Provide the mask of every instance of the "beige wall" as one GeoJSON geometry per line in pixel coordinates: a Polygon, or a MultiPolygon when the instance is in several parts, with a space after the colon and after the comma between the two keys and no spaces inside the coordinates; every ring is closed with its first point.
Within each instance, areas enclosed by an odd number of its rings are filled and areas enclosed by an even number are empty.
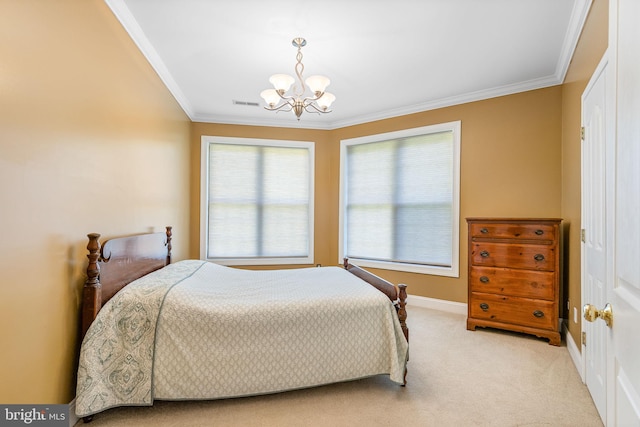
{"type": "Polygon", "coordinates": [[[205,135],[303,140],[316,141],[316,212],[315,249],[316,263],[334,265],[338,263],[339,150],[341,139],[459,120],[462,124],[461,161],[461,205],[460,278],[452,278],[379,270],[375,273],[396,283],[407,283],[411,294],[466,303],[467,295],[467,237],[465,216],[492,216],[559,217],[561,202],[561,86],[549,88],[390,119],[329,131],[194,123],[192,127],[192,208],[191,255],[198,257],[200,138],[205,135]]]}
{"type": "Polygon", "coordinates": [[[563,85],[563,94],[562,115],[563,119],[562,140],[562,216],[565,221],[565,280],[568,293],[569,307],[566,318],[569,331],[574,341],[580,349],[581,315],[581,246],[580,239],[581,217],[581,145],[580,138],[581,116],[581,95],[607,48],[608,40],[608,0],[594,0],[571,64],[563,85]],[[574,308],[578,313],[578,322],[574,322],[574,308]]]}
{"type": "Polygon", "coordinates": [[[78,313],[86,263],[86,233],[97,232],[110,236],[161,229],[168,224],[176,227],[174,253],[178,259],[188,255],[189,199],[189,121],[102,0],[0,0],[0,195],[0,222],[2,229],[0,240],[0,403],[58,404],[70,402],[75,394],[74,380],[77,355],[78,313]]]}

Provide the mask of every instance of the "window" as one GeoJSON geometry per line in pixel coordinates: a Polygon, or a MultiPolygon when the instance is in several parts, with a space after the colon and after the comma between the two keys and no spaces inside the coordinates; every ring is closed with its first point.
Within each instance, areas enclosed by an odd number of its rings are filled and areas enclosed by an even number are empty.
{"type": "Polygon", "coordinates": [[[205,230],[201,238],[201,258],[228,265],[313,264],[313,252],[314,146],[312,142],[283,141],[202,136],[201,230],[205,230]]]}
{"type": "Polygon", "coordinates": [[[362,266],[456,277],[459,273],[459,201],[460,121],[341,141],[340,228],[340,260],[345,256],[362,266]]]}

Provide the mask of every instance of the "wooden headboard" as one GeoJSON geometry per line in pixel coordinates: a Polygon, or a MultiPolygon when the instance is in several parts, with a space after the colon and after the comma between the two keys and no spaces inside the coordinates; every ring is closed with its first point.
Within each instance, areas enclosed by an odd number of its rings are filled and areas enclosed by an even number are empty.
{"type": "Polygon", "coordinates": [[[89,241],[87,246],[89,263],[86,270],[87,278],[83,288],[82,317],[82,338],[103,305],[121,289],[135,280],[151,272],[170,264],[171,260],[171,246],[172,226],[167,226],[165,232],[142,234],[119,238],[110,239],[100,245],[99,239],[101,234],[95,233],[88,234],[89,241]]]}

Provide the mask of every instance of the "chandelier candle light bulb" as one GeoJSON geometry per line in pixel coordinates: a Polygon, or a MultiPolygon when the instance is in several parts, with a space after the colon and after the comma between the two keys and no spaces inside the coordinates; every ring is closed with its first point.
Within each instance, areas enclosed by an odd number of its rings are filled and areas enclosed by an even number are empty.
{"type": "Polygon", "coordinates": [[[303,111],[321,113],[328,113],[332,111],[329,108],[334,100],[336,99],[334,95],[325,91],[326,87],[330,84],[330,80],[326,76],[314,75],[304,80],[302,76],[304,68],[302,61],[302,56],[301,48],[306,45],[306,39],[298,37],[292,40],[292,45],[298,49],[296,57],[297,62],[295,68],[296,74],[299,83],[294,86],[292,95],[287,95],[288,91],[295,82],[294,78],[285,74],[275,74],[268,80],[275,88],[264,90],[260,94],[267,104],[264,108],[271,111],[293,111],[299,121],[303,111]],[[307,86],[313,94],[310,96],[304,96],[307,86]]]}

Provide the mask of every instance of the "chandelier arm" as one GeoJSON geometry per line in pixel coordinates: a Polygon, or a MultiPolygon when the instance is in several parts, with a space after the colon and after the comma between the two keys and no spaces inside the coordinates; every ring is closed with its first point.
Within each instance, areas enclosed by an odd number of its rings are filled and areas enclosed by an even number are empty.
{"type": "Polygon", "coordinates": [[[276,114],[282,112],[287,112],[287,113],[293,110],[292,106],[291,108],[282,110],[281,109],[275,110],[276,114]]]}
{"type": "Polygon", "coordinates": [[[315,103],[305,103],[304,106],[305,111],[310,112],[327,113],[331,112],[332,110],[329,109],[325,110],[322,109],[317,107],[315,103]],[[316,111],[311,111],[307,108],[309,107],[314,108],[312,109],[316,111]]]}
{"type": "Polygon", "coordinates": [[[283,91],[283,93],[281,93],[281,91],[276,90],[276,92],[282,100],[283,100],[287,103],[291,103],[295,102],[296,98],[295,96],[286,96],[283,91]]]}
{"type": "Polygon", "coordinates": [[[272,107],[268,106],[263,107],[270,111],[276,111],[280,110],[285,111],[291,111],[295,102],[295,98],[292,96],[286,96],[280,91],[277,90],[275,91],[278,95],[284,102],[281,104],[277,106],[272,107]],[[282,110],[282,108],[287,106],[291,107],[287,110],[282,110]]]}
{"type": "Polygon", "coordinates": [[[266,106],[264,108],[270,111],[290,111],[293,109],[293,105],[291,103],[287,102],[286,102],[282,104],[281,105],[272,107],[266,106]],[[290,107],[287,109],[282,109],[286,107],[290,107]]]}
{"type": "Polygon", "coordinates": [[[316,101],[320,99],[324,94],[324,92],[323,92],[319,95],[309,96],[304,98],[303,101],[303,102],[307,103],[311,103],[316,101]]]}

